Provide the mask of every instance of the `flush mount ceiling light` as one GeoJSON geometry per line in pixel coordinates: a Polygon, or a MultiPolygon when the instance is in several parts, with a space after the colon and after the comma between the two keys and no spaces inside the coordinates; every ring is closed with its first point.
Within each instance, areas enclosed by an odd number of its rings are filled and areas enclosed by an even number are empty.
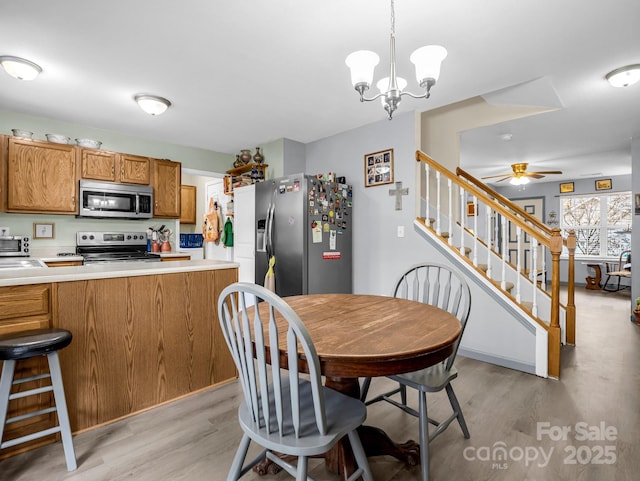
{"type": "Polygon", "coordinates": [[[142,110],[151,115],[159,115],[165,112],[171,105],[170,101],[162,97],[152,95],[142,94],[137,94],[134,98],[142,110]]]}
{"type": "Polygon", "coordinates": [[[375,67],[379,62],[379,56],[372,51],[362,50],[351,53],[345,61],[351,72],[351,80],[355,90],[359,92],[361,102],[375,100],[380,98],[390,120],[404,94],[414,98],[429,98],[431,89],[439,78],[441,64],[447,55],[447,51],[444,47],[437,45],[424,46],[414,51],[410,56],[410,60],[415,66],[417,83],[426,91],[419,95],[404,91],[407,82],[403,79],[396,77],[395,38],[395,23],[394,0],[391,0],[390,66],[390,76],[378,82],[377,85],[381,92],[370,98],[364,97],[364,93],[371,87],[375,67]]]}
{"type": "Polygon", "coordinates": [[[608,73],[605,78],[609,81],[610,84],[615,87],[626,87],[637,83],[640,79],[640,64],[635,64],[616,69],[608,73]]]}
{"type": "Polygon", "coordinates": [[[12,56],[0,56],[0,63],[7,73],[13,77],[20,80],[33,80],[42,72],[42,68],[38,65],[28,60],[12,56]]]}

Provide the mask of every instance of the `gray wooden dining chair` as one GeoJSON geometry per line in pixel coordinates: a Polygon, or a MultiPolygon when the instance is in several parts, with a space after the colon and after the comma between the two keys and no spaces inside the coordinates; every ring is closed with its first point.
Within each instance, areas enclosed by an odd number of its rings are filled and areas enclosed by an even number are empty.
{"type": "Polygon", "coordinates": [[[236,283],[224,288],[218,299],[218,314],[224,336],[237,368],[244,399],[238,410],[239,423],[244,433],[226,480],[238,480],[266,457],[300,481],[308,481],[308,457],[325,453],[346,435],[351,445],[358,468],[347,480],[354,481],[361,477],[366,481],[373,481],[367,458],[356,430],[366,419],[366,406],[359,400],[322,386],[319,358],[308,332],[299,317],[283,299],[261,286],[247,283],[236,283]],[[265,450],[251,461],[245,464],[245,459],[252,440],[265,450]],[[275,453],[298,457],[297,465],[291,464],[275,453]],[[299,364],[299,351],[303,353],[304,369],[308,374],[302,374],[299,364]],[[286,321],[286,327],[277,328],[276,319],[286,321]],[[266,305],[267,309],[261,314],[258,309],[266,305]]]}
{"type": "Polygon", "coordinates": [[[388,402],[419,419],[419,437],[422,480],[427,481],[429,477],[429,443],[449,426],[453,420],[457,420],[465,438],[470,436],[462,411],[451,384],[458,374],[454,364],[460,340],[468,319],[471,303],[470,291],[466,282],[460,275],[444,265],[430,263],[413,266],[399,278],[393,292],[393,296],[425,303],[441,308],[457,317],[460,321],[462,330],[451,355],[440,363],[418,371],[387,377],[399,383],[397,388],[366,400],[372,378],[365,378],[362,389],[361,399],[368,405],[380,401],[388,402]],[[453,412],[446,420],[438,422],[428,417],[426,394],[441,391],[445,389],[453,412]],[[406,387],[414,388],[418,393],[418,411],[407,405],[406,387]],[[429,434],[428,423],[434,424],[435,429],[429,434]],[[400,401],[391,397],[400,393],[400,401]]]}

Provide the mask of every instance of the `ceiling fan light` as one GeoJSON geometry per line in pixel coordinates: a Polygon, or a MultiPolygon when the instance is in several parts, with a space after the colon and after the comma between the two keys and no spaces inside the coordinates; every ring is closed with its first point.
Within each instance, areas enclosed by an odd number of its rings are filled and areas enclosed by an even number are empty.
{"type": "Polygon", "coordinates": [[[606,78],[613,87],[626,87],[634,84],[640,81],[640,63],[619,68],[607,73],[606,78]]]}
{"type": "Polygon", "coordinates": [[[165,112],[171,105],[170,101],[162,97],[150,95],[142,94],[137,94],[134,98],[142,110],[151,115],[159,115],[165,112]]]}
{"type": "Polygon", "coordinates": [[[423,87],[427,86],[430,80],[433,85],[438,80],[440,73],[442,61],[447,57],[447,50],[443,47],[439,45],[430,45],[421,47],[414,51],[410,57],[410,61],[415,65],[417,82],[423,87]]]}
{"type": "Polygon", "coordinates": [[[530,182],[529,178],[522,176],[518,177],[512,177],[510,180],[510,184],[515,185],[524,185],[529,183],[530,182]]]}
{"type": "Polygon", "coordinates": [[[33,80],[42,72],[42,68],[38,65],[28,60],[17,57],[9,56],[0,56],[0,63],[8,74],[17,79],[22,80],[33,80]]]}
{"type": "Polygon", "coordinates": [[[350,54],[345,61],[346,65],[350,68],[351,74],[351,81],[354,88],[358,89],[358,86],[365,86],[364,90],[368,89],[372,83],[374,71],[379,62],[379,56],[374,52],[366,50],[360,50],[350,54]]]}

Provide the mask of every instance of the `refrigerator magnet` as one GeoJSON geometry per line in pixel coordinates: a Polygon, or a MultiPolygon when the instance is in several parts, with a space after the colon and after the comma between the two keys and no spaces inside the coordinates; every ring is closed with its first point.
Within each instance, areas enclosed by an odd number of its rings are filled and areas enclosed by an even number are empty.
{"type": "Polygon", "coordinates": [[[336,232],[337,231],[333,230],[331,232],[330,230],[329,242],[329,246],[330,250],[335,251],[336,249],[336,232]]]}
{"type": "Polygon", "coordinates": [[[323,224],[323,231],[325,232],[329,232],[330,230],[330,225],[328,223],[324,223],[326,224],[323,224]]]}
{"type": "Polygon", "coordinates": [[[322,243],[322,229],[320,225],[321,224],[316,224],[312,229],[312,242],[315,243],[322,243]]]}

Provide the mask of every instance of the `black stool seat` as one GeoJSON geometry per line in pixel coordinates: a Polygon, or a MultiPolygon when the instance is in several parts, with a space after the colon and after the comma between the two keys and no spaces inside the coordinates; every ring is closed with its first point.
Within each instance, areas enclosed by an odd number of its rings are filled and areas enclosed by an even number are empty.
{"type": "Polygon", "coordinates": [[[72,339],[72,335],[70,331],[64,329],[54,328],[48,328],[23,331],[0,336],[0,360],[13,360],[24,359],[56,351],[69,345],[72,339]]]}

